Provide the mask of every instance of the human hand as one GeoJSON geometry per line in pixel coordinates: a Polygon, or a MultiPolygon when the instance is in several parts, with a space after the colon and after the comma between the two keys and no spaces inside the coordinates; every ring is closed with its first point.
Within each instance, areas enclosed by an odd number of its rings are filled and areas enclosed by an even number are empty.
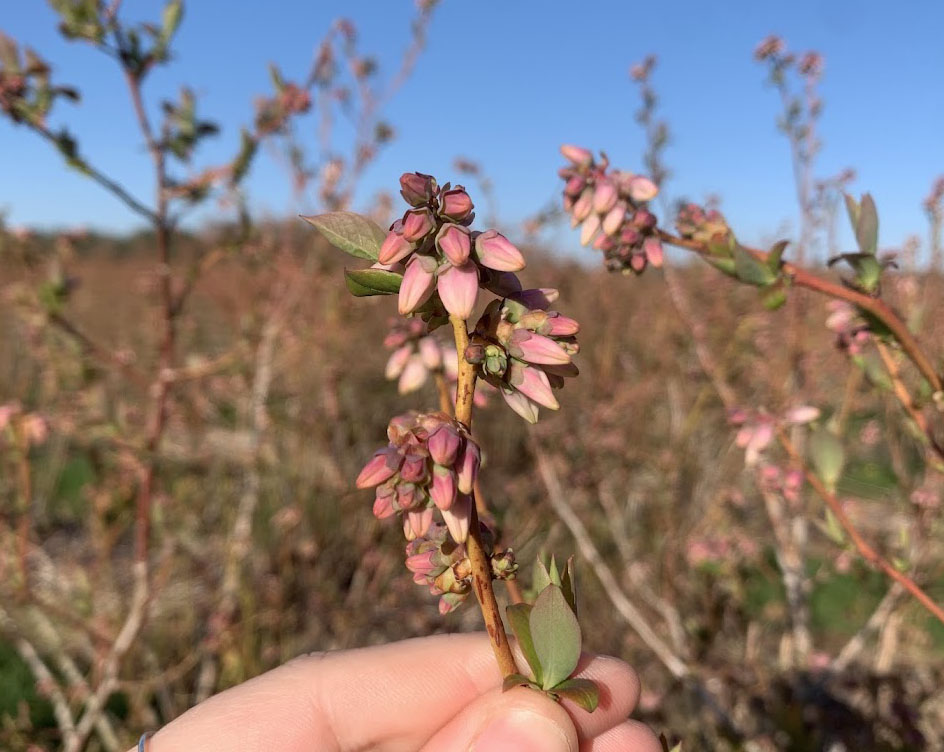
{"type": "Polygon", "coordinates": [[[387,752],[660,752],[661,746],[647,726],[627,719],[639,695],[639,680],[629,665],[612,657],[583,655],[578,674],[598,682],[601,702],[591,715],[566,700],[561,706],[531,689],[517,688],[503,694],[489,641],[484,634],[458,634],[426,637],[381,646],[305,656],[206,700],[159,731],[147,744],[147,752],[351,752],[365,750],[387,752]]]}

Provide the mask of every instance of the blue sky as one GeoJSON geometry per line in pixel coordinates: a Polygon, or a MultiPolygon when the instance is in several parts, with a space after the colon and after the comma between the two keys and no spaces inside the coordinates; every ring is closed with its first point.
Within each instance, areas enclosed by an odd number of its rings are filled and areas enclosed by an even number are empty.
{"type": "MultiPolygon", "coordinates": [[[[682,2],[443,0],[432,23],[429,44],[414,74],[385,112],[399,135],[365,175],[359,197],[362,203],[380,187],[394,187],[399,173],[414,169],[453,179],[452,160],[461,154],[481,162],[494,183],[502,220],[510,225],[543,205],[557,190],[558,145],[568,141],[606,150],[616,165],[639,170],[644,137],[632,117],[639,101],[627,67],[651,52],[661,59],[654,79],[674,135],[667,159],[674,172],[667,194],[701,199],[708,193],[720,193],[729,221],[745,240],[758,241],[789,232],[797,218],[787,142],[775,129],[779,101],[751,53],[758,40],[770,33],[781,34],[793,50],[817,49],[825,55],[823,142],[818,171],[824,177],[852,165],[859,173],[852,190],[873,192],[882,218],[882,245],[895,246],[911,233],[925,234],[926,223],[920,204],[934,178],[944,172],[943,3],[937,1],[888,3],[865,0],[793,0],[789,2],[682,2]]],[[[200,112],[219,121],[224,131],[201,152],[209,162],[234,152],[240,124],[250,120],[254,95],[269,91],[267,63],[274,60],[289,75],[304,76],[320,38],[333,19],[344,14],[359,27],[361,49],[377,53],[383,74],[392,72],[407,40],[413,0],[273,1],[189,0],[178,40],[176,61],[153,75],[146,91],[152,103],[173,95],[184,82],[200,95],[200,112]]],[[[84,92],[80,106],[61,104],[52,123],[68,121],[90,159],[146,198],[152,189],[147,159],[138,141],[122,83],[113,63],[84,45],[64,42],[56,33],[54,14],[42,0],[7,2],[0,29],[40,51],[54,66],[59,81],[77,83],[84,92]]],[[[0,124],[0,203],[12,224],[78,225],[124,230],[135,227],[136,218],[102,190],[62,168],[59,157],[28,132],[3,120],[0,124]]],[[[257,212],[274,215],[318,209],[293,200],[284,168],[264,156],[248,186],[257,212]]],[[[150,0],[125,0],[126,13],[141,19],[158,17],[161,3],[150,0]]],[[[576,247],[576,239],[563,231],[552,238],[563,250],[576,247]]],[[[308,123],[307,142],[315,145],[314,123],[308,123]]]]}

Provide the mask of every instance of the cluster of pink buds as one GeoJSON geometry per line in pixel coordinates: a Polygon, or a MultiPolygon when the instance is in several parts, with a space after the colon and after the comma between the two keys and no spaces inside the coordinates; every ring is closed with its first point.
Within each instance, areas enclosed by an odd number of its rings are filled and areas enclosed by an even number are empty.
{"type": "Polygon", "coordinates": [[[830,312],[825,323],[827,328],[835,333],[837,347],[852,356],[860,354],[871,338],[868,326],[861,318],[855,307],[846,301],[834,300],[826,304],[830,312]]]}
{"type": "Polygon", "coordinates": [[[525,261],[519,250],[501,234],[494,230],[474,232],[469,229],[474,217],[472,200],[462,186],[451,187],[448,183],[440,188],[433,177],[420,173],[405,173],[400,177],[401,195],[413,207],[393,224],[379,252],[378,263],[385,266],[403,263],[405,267],[399,293],[398,310],[403,315],[417,311],[436,291],[447,313],[467,320],[475,306],[480,285],[491,290],[506,275],[524,269],[525,261]]]}
{"type": "Polygon", "coordinates": [[[816,420],[821,415],[818,408],[804,405],[792,408],[779,418],[762,410],[756,411],[738,408],[728,411],[728,421],[739,428],[736,438],[736,445],[745,450],[745,465],[749,467],[756,465],[774,437],[778,425],[804,425],[816,420]]]}
{"type": "Polygon", "coordinates": [[[558,172],[565,182],[563,207],[571,215],[571,227],[581,227],[581,244],[585,246],[592,243],[593,247],[604,252],[607,269],[640,274],[649,263],[657,267],[662,265],[663,249],[657,233],[657,218],[646,206],[658,193],[658,186],[648,177],[618,170],[608,170],[608,161],[604,154],[600,163],[596,163],[591,152],[583,147],[564,145],[560,151],[571,164],[558,172]]]}
{"type": "Polygon", "coordinates": [[[732,237],[732,233],[723,215],[718,211],[714,209],[707,210],[693,203],[689,203],[681,206],[678,210],[675,221],[675,225],[678,232],[683,238],[694,240],[709,246],[727,244],[732,237]]]}
{"type": "Polygon", "coordinates": [[[798,469],[783,469],[775,465],[766,465],[761,468],[759,479],[765,490],[782,495],[788,501],[792,503],[797,502],[804,482],[804,477],[802,471],[798,469]]]}
{"type": "MultiPolygon", "coordinates": [[[[453,542],[444,526],[433,523],[425,535],[409,541],[406,548],[406,566],[413,574],[414,583],[428,586],[431,594],[440,596],[439,611],[444,615],[454,610],[467,598],[472,589],[472,567],[464,544],[453,542]]],[[[493,578],[507,580],[515,577],[518,568],[512,549],[502,551],[490,553],[490,561],[493,578]]],[[[481,536],[484,549],[488,552],[492,552],[494,546],[492,533],[486,525],[481,526],[481,536]]]]}
{"type": "Polygon", "coordinates": [[[539,405],[555,410],[560,407],[552,389],[563,387],[565,377],[577,376],[578,370],[571,360],[579,348],[575,338],[580,328],[576,321],[548,308],[559,297],[556,289],[531,289],[514,293],[490,303],[477,323],[464,356],[467,361],[478,366],[480,377],[500,390],[508,405],[531,424],[537,421],[539,405]]]}
{"type": "Polygon", "coordinates": [[[434,509],[438,508],[451,535],[457,543],[464,543],[469,533],[473,490],[480,462],[480,449],[462,424],[443,413],[420,413],[413,411],[390,420],[387,431],[389,445],[378,451],[365,466],[355,482],[358,488],[376,487],[373,514],[381,520],[398,513],[402,514],[403,530],[408,541],[425,536],[433,522],[434,509]]]}

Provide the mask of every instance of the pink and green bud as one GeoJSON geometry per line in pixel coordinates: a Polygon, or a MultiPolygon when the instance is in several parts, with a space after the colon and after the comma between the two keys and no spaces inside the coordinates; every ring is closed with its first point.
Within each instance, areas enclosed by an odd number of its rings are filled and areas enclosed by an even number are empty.
{"type": "Polygon", "coordinates": [[[593,161],[593,157],[592,152],[585,148],[572,145],[561,145],[560,151],[564,158],[579,167],[589,167],[593,161]]]}
{"type": "Polygon", "coordinates": [[[468,538],[470,524],[472,503],[471,498],[467,495],[459,495],[449,510],[442,510],[442,516],[451,536],[456,543],[464,543],[468,538]]]}
{"type": "Polygon", "coordinates": [[[431,176],[415,172],[413,173],[405,173],[400,177],[401,194],[406,201],[413,206],[421,206],[426,203],[429,202],[437,188],[435,179],[431,176]]]}
{"type": "Polygon", "coordinates": [[[601,227],[601,221],[599,215],[595,214],[591,214],[583,223],[581,228],[580,241],[581,245],[586,246],[592,241],[601,227]]]}
{"type": "Polygon", "coordinates": [[[445,467],[450,467],[455,463],[462,441],[455,429],[448,425],[444,425],[431,434],[427,442],[427,448],[435,464],[445,467]]]}
{"type": "Polygon", "coordinates": [[[616,187],[610,181],[599,181],[596,186],[593,197],[593,210],[598,213],[604,214],[610,211],[616,204],[618,196],[616,187]]]}
{"type": "Polygon", "coordinates": [[[402,221],[403,225],[402,230],[404,239],[410,242],[416,242],[421,240],[432,231],[435,226],[434,219],[432,213],[429,209],[425,208],[409,210],[404,216],[402,221]]]}
{"type": "Polygon", "coordinates": [[[576,335],[579,331],[579,323],[573,319],[559,314],[553,314],[548,317],[547,322],[541,333],[554,337],[564,337],[576,335]]]}
{"type": "Polygon", "coordinates": [[[419,355],[413,354],[408,360],[400,376],[398,383],[398,393],[402,395],[411,393],[419,389],[426,381],[428,374],[427,369],[419,355]]]}
{"type": "Polygon", "coordinates": [[[442,302],[447,311],[452,315],[465,320],[469,318],[475,306],[478,292],[478,272],[474,263],[469,262],[461,266],[450,266],[438,275],[437,288],[442,302]]]}
{"type": "Polygon", "coordinates": [[[383,265],[389,265],[397,263],[407,257],[414,249],[414,245],[405,239],[402,234],[392,229],[387,235],[381,246],[378,255],[378,262],[383,265]]]}
{"type": "Polygon", "coordinates": [[[451,219],[459,221],[465,220],[470,214],[473,208],[473,204],[467,192],[460,186],[443,193],[441,197],[441,203],[440,214],[451,219]]]}
{"type": "Polygon", "coordinates": [[[430,489],[430,496],[434,504],[441,510],[448,510],[453,504],[456,498],[457,492],[457,485],[456,476],[452,469],[434,464],[432,483],[430,489]]]}
{"type": "Polygon", "coordinates": [[[645,270],[647,263],[647,257],[643,254],[635,253],[629,258],[629,263],[631,270],[637,273],[640,273],[645,270]]]}
{"type": "Polygon", "coordinates": [[[459,492],[463,494],[469,494],[473,492],[475,482],[480,462],[480,451],[478,445],[472,441],[467,439],[463,450],[456,464],[457,482],[459,492]]]}
{"type": "Polygon", "coordinates": [[[502,272],[516,272],[524,268],[526,264],[522,255],[518,249],[500,233],[492,229],[479,234],[475,240],[476,257],[482,265],[494,270],[502,272]]]}
{"type": "Polygon", "coordinates": [[[648,202],[655,198],[659,190],[656,184],[650,179],[646,177],[637,175],[632,178],[629,189],[630,196],[634,202],[648,202]]]}
{"type": "Polygon", "coordinates": [[[393,506],[394,498],[394,490],[386,486],[382,486],[377,489],[373,506],[373,514],[378,519],[385,519],[394,515],[396,511],[393,506]]]}
{"type": "Polygon", "coordinates": [[[439,370],[442,366],[442,351],[439,344],[434,338],[427,336],[419,340],[418,345],[419,352],[423,365],[430,370],[439,370]]]}
{"type": "Polygon", "coordinates": [[[575,198],[580,195],[586,186],[586,179],[579,175],[574,175],[569,178],[564,188],[564,192],[567,197],[575,198]]]}
{"type": "Polygon", "coordinates": [[[571,359],[558,343],[547,337],[518,328],[513,334],[508,344],[509,351],[512,356],[524,361],[535,364],[548,365],[569,363],[571,359]]]}
{"type": "Polygon", "coordinates": [[[471,240],[468,230],[458,225],[447,222],[439,231],[436,238],[437,247],[453,266],[462,266],[468,260],[471,250],[471,240]]]}
{"type": "Polygon", "coordinates": [[[444,616],[454,611],[465,601],[467,594],[463,594],[445,593],[440,599],[438,606],[439,615],[444,616]]]}
{"type": "Polygon", "coordinates": [[[591,188],[586,188],[573,205],[572,212],[571,227],[573,228],[590,216],[593,205],[593,197],[594,193],[591,188]]]}
{"type": "Polygon", "coordinates": [[[538,367],[530,366],[512,359],[509,366],[509,383],[516,389],[530,399],[540,405],[556,411],[560,406],[553,393],[546,373],[538,367]]]}
{"type": "Polygon", "coordinates": [[[434,273],[436,266],[435,260],[427,256],[415,255],[407,264],[401,283],[398,299],[398,310],[401,315],[409,314],[426,302],[433,292],[435,279],[434,273]]]}
{"type": "Polygon", "coordinates": [[[409,571],[424,578],[434,577],[441,573],[444,569],[443,565],[439,562],[439,553],[437,549],[433,548],[421,552],[413,554],[407,557],[405,561],[405,565],[409,571]]]}
{"type": "Polygon", "coordinates": [[[396,505],[398,509],[402,511],[412,509],[420,499],[420,494],[418,494],[416,486],[411,483],[406,483],[402,482],[397,484],[396,489],[397,498],[396,505]]]}
{"type": "Polygon", "coordinates": [[[407,455],[404,459],[400,471],[401,480],[411,483],[420,483],[427,477],[426,462],[426,457],[417,455],[407,455]]]}
{"type": "Polygon", "coordinates": [[[360,489],[368,488],[379,485],[389,479],[398,471],[401,459],[399,454],[394,447],[387,447],[376,452],[369,462],[362,469],[355,482],[356,487],[360,489]]]}

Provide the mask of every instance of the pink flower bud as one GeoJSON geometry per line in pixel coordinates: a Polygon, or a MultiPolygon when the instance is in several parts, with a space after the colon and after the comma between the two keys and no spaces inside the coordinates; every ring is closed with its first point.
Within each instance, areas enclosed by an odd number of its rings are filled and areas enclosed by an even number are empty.
{"type": "Polygon", "coordinates": [[[409,210],[403,217],[403,238],[410,242],[417,242],[424,238],[435,226],[431,211],[427,208],[409,210]]]}
{"type": "Polygon", "coordinates": [[[561,145],[560,150],[561,154],[568,160],[578,167],[589,167],[593,161],[592,153],[588,149],[572,145],[561,145]]]}
{"type": "Polygon", "coordinates": [[[441,251],[453,266],[462,266],[468,260],[471,250],[471,239],[467,229],[455,224],[446,222],[437,234],[436,241],[437,248],[441,251]]]}
{"type": "Polygon", "coordinates": [[[557,314],[558,315],[550,315],[542,333],[554,337],[563,337],[576,335],[579,330],[579,324],[574,319],[557,314]]]}
{"type": "Polygon", "coordinates": [[[477,444],[467,438],[461,454],[458,459],[456,465],[458,489],[461,494],[468,494],[472,493],[480,462],[480,450],[477,444]]]}
{"type": "Polygon", "coordinates": [[[442,366],[442,351],[438,342],[432,337],[427,336],[419,340],[418,347],[423,364],[428,370],[439,370],[442,366]]]}
{"type": "Polygon", "coordinates": [[[789,410],[783,418],[788,423],[800,425],[815,421],[819,416],[821,411],[817,408],[812,406],[799,406],[789,410]]]}
{"type": "Polygon", "coordinates": [[[401,460],[400,456],[394,447],[387,447],[376,452],[369,462],[362,469],[355,482],[357,488],[362,489],[372,487],[380,484],[387,480],[395,474],[399,468],[401,460]]]}
{"type": "Polygon", "coordinates": [[[615,206],[618,197],[616,188],[610,181],[599,181],[596,186],[593,197],[593,210],[598,213],[607,213],[615,206]]]}
{"type": "Polygon", "coordinates": [[[428,373],[426,368],[420,356],[413,354],[408,360],[400,376],[398,383],[398,393],[402,395],[411,393],[419,389],[426,381],[428,373]]]}
{"type": "Polygon", "coordinates": [[[427,475],[426,464],[426,457],[418,455],[407,455],[404,459],[400,470],[401,480],[411,483],[419,483],[425,479],[427,475]]]}
{"type": "Polygon", "coordinates": [[[400,261],[410,254],[414,249],[413,244],[406,240],[401,233],[391,230],[387,235],[381,246],[378,255],[378,262],[383,265],[388,265],[396,263],[400,261]]]}
{"type": "Polygon", "coordinates": [[[579,175],[574,175],[569,178],[565,186],[564,191],[566,196],[575,198],[580,195],[586,185],[586,179],[579,175]]]}
{"type": "Polygon", "coordinates": [[[405,366],[410,358],[412,352],[410,346],[404,345],[395,350],[391,355],[387,362],[385,369],[385,378],[389,380],[395,379],[402,373],[405,366]]]}
{"type": "Polygon", "coordinates": [[[464,320],[469,318],[475,306],[478,292],[478,272],[474,263],[469,262],[461,266],[451,266],[439,274],[437,285],[438,292],[444,306],[450,314],[464,320]]]}
{"type": "Polygon", "coordinates": [[[412,312],[423,304],[430,296],[434,288],[434,278],[435,261],[429,257],[416,255],[407,264],[401,284],[398,299],[398,309],[401,316],[412,312]]]}
{"type": "Polygon", "coordinates": [[[641,273],[646,268],[647,260],[645,254],[635,253],[629,258],[629,265],[632,270],[637,273],[641,273]]]}
{"type": "Polygon", "coordinates": [[[630,183],[629,193],[633,201],[640,202],[647,202],[655,198],[658,193],[659,189],[653,181],[646,177],[637,175],[633,177],[630,183]]]}
{"type": "Polygon", "coordinates": [[[435,572],[443,567],[434,561],[437,555],[436,548],[425,551],[408,556],[405,561],[406,568],[415,574],[425,577],[434,576],[435,572]]]}
{"type": "Polygon", "coordinates": [[[595,214],[591,214],[584,222],[581,229],[580,241],[581,245],[586,246],[591,242],[601,226],[601,221],[599,215],[595,214]]]}
{"type": "Polygon", "coordinates": [[[471,514],[471,498],[466,495],[459,495],[450,508],[442,511],[442,516],[451,535],[455,542],[460,543],[464,543],[468,538],[471,514]]]}
{"type": "Polygon", "coordinates": [[[546,373],[537,367],[527,365],[512,359],[509,364],[509,383],[516,389],[536,403],[554,410],[559,409],[559,404],[553,393],[546,373]]]}
{"type": "Polygon", "coordinates": [[[473,205],[471,199],[462,186],[456,186],[454,189],[444,192],[441,197],[441,203],[440,214],[451,219],[459,221],[466,219],[472,211],[473,205]]]}
{"type": "Polygon", "coordinates": [[[373,506],[373,514],[378,519],[385,519],[395,514],[395,510],[393,506],[394,495],[393,490],[387,487],[382,486],[377,489],[373,506]]]}
{"type": "Polygon", "coordinates": [[[616,235],[622,225],[626,215],[626,205],[621,202],[615,205],[606,215],[602,223],[603,232],[607,235],[616,235]]]}
{"type": "Polygon", "coordinates": [[[433,516],[433,508],[429,507],[420,510],[414,510],[406,512],[403,517],[403,524],[404,534],[407,540],[413,540],[426,534],[432,524],[433,516]]]}
{"type": "Polygon", "coordinates": [[[415,172],[413,173],[404,173],[400,178],[401,194],[406,201],[413,206],[420,206],[428,202],[431,198],[436,189],[436,182],[431,176],[415,172]]]}
{"type": "Polygon", "coordinates": [[[588,217],[592,211],[593,199],[593,190],[587,187],[573,205],[572,212],[571,227],[574,228],[588,217]]]}
{"type": "Polygon", "coordinates": [[[476,238],[475,243],[476,257],[482,265],[497,271],[512,272],[519,271],[525,267],[525,260],[518,249],[500,233],[492,229],[479,234],[476,238]]]}
{"type": "Polygon", "coordinates": [[[538,405],[532,401],[522,393],[515,390],[502,387],[501,392],[503,397],[510,408],[529,423],[533,424],[538,421],[539,414],[538,405]]]}
{"type": "Polygon", "coordinates": [[[647,237],[643,244],[643,250],[648,262],[658,269],[663,265],[663,247],[661,242],[655,237],[647,237]]]}
{"type": "Polygon", "coordinates": [[[509,342],[508,348],[513,357],[535,364],[563,364],[571,362],[570,356],[553,340],[547,337],[518,328],[513,334],[509,342]]]}
{"type": "Polygon", "coordinates": [[[657,223],[657,219],[653,213],[645,209],[638,209],[634,214],[632,220],[633,225],[642,230],[646,230],[653,229],[657,223]]]}
{"type": "Polygon", "coordinates": [[[426,445],[431,457],[436,464],[448,468],[454,464],[462,442],[461,438],[454,428],[448,425],[444,425],[431,434],[426,445]]]}
{"type": "Polygon", "coordinates": [[[455,473],[451,469],[434,464],[432,483],[430,489],[430,495],[435,505],[441,510],[448,510],[455,501],[457,492],[457,486],[455,473]]]}
{"type": "Polygon", "coordinates": [[[418,499],[417,489],[413,484],[400,482],[397,486],[396,491],[397,497],[396,506],[402,511],[409,510],[417,503],[418,499]]]}

